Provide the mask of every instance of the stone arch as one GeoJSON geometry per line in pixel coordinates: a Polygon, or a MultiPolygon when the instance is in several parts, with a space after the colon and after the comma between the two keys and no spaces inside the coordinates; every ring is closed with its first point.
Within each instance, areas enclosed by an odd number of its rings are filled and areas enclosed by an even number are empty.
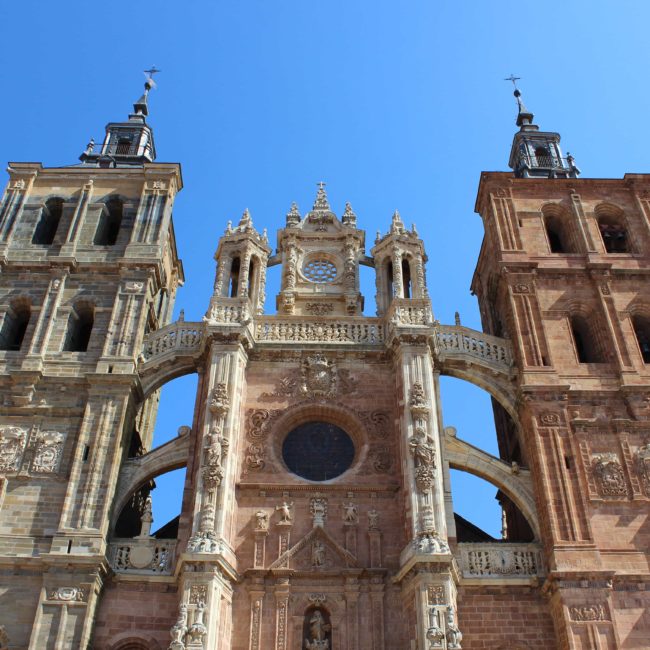
{"type": "Polygon", "coordinates": [[[480,364],[465,361],[457,363],[446,361],[437,366],[442,375],[457,378],[477,386],[491,395],[508,413],[519,429],[520,424],[516,406],[517,400],[513,381],[502,373],[485,367],[480,364]]]}
{"type": "Polygon", "coordinates": [[[125,631],[114,636],[107,647],[107,650],[163,650],[163,647],[156,638],[144,632],[125,631]]]}
{"type": "Polygon", "coordinates": [[[186,466],[188,461],[190,445],[190,433],[186,433],[160,446],[144,455],[126,460],[122,466],[113,504],[111,527],[112,531],[123,508],[127,505],[128,501],[137,490],[149,481],[161,475],[186,466]]]}
{"type": "Polygon", "coordinates": [[[512,467],[505,462],[470,444],[447,433],[445,437],[445,457],[451,468],[465,471],[485,480],[502,490],[519,509],[526,519],[534,533],[536,539],[540,539],[540,533],[530,471],[523,468],[518,468],[514,472],[512,467]]]}
{"type": "Polygon", "coordinates": [[[147,398],[158,389],[178,378],[198,372],[199,368],[199,360],[194,357],[179,354],[171,356],[163,363],[152,366],[146,367],[146,363],[141,365],[139,373],[141,382],[142,396],[143,400],[147,398]]]}

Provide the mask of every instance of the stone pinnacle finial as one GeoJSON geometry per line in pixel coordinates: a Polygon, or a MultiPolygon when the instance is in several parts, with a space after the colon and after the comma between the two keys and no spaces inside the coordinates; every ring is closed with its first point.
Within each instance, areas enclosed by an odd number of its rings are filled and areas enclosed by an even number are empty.
{"type": "Polygon", "coordinates": [[[286,223],[287,227],[293,227],[299,225],[301,218],[301,216],[296,202],[293,202],[290,209],[289,213],[287,213],[286,218],[286,223]]]}
{"type": "Polygon", "coordinates": [[[313,205],[313,210],[331,210],[327,195],[324,188],[326,184],[322,181],[318,183],[319,190],[318,188],[317,195],[315,201],[313,205]]]}
{"type": "Polygon", "coordinates": [[[401,218],[399,211],[395,210],[392,217],[391,229],[391,233],[396,234],[404,234],[404,225],[401,218]]]}
{"type": "Polygon", "coordinates": [[[246,208],[243,213],[238,225],[238,229],[242,230],[242,231],[252,227],[252,219],[248,208],[246,208]]]}
{"type": "Polygon", "coordinates": [[[342,223],[345,225],[356,226],[356,222],[357,218],[356,215],[352,209],[350,203],[346,202],[345,206],[345,210],[342,216],[342,223]]]}

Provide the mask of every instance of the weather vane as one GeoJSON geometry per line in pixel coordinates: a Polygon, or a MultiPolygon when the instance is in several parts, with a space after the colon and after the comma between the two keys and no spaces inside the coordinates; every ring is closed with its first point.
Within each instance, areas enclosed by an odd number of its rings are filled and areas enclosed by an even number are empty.
{"type": "Polygon", "coordinates": [[[515,89],[516,90],[518,90],[516,82],[522,78],[514,76],[514,74],[510,73],[512,74],[508,77],[504,79],[504,80],[512,82],[515,89]]]}

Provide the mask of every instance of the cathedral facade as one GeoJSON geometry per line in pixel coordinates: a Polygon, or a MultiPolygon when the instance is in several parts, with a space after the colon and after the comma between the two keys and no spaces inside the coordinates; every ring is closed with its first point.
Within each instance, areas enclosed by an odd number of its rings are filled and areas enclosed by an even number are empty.
{"type": "Polygon", "coordinates": [[[303,215],[292,205],[274,246],[256,229],[248,212],[218,240],[214,288],[201,322],[171,321],[175,292],[184,278],[175,242],[171,208],[182,184],[179,165],[156,162],[153,132],[147,124],[149,81],[128,120],[108,124],[102,145],[89,144],[76,167],[47,168],[37,163],[10,163],[0,219],[0,648],[15,650],[458,650],[640,649],[649,647],[650,350],[650,176],[626,175],[624,179],[581,179],[573,158],[561,156],[559,134],[540,131],[516,91],[519,108],[509,172],[482,173],[476,205],[486,231],[471,288],[479,300],[484,332],[435,321],[427,291],[425,244],[397,213],[369,247],[350,204],[337,216],[321,183],[311,210],[303,215]],[[500,458],[490,455],[442,424],[439,376],[451,375],[480,386],[492,395],[500,458]],[[453,513],[449,468],[467,471],[496,485],[503,512],[503,539],[496,540],[453,513]],[[160,390],[165,383],[190,372],[199,374],[194,420],[165,445],[151,446],[160,390]],[[153,533],[150,492],[157,476],[186,466],[181,516],[153,533]],[[375,269],[377,316],[364,316],[359,266],[375,269]],[[282,268],[276,315],[264,314],[266,270],[276,264],[282,268]]]}

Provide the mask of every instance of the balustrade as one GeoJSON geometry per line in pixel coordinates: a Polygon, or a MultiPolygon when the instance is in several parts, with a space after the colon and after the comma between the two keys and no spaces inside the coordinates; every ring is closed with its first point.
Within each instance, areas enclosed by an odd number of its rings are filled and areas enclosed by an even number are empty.
{"type": "Polygon", "coordinates": [[[460,326],[453,326],[435,325],[435,343],[439,354],[444,357],[460,356],[459,357],[469,356],[501,365],[512,366],[512,356],[510,344],[506,340],[460,326]]]}
{"type": "Polygon", "coordinates": [[[506,578],[535,577],[544,575],[539,545],[534,544],[497,542],[492,544],[488,543],[459,543],[457,560],[464,578],[506,578]]]}
{"type": "Polygon", "coordinates": [[[112,569],[117,573],[131,573],[168,575],[172,573],[175,553],[176,540],[161,540],[154,538],[134,538],[132,539],[117,539],[109,544],[108,558],[112,569]]]}

